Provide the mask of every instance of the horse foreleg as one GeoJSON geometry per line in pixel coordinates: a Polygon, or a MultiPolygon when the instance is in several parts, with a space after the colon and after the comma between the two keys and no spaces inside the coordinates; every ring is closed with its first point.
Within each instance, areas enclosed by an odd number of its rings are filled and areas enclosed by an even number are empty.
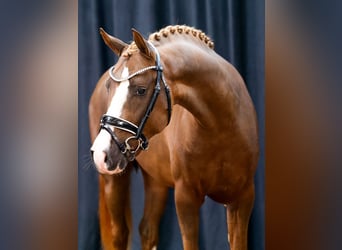
{"type": "Polygon", "coordinates": [[[127,250],[129,245],[129,236],[131,224],[130,199],[129,193],[130,177],[130,170],[127,170],[127,172],[120,176],[100,176],[99,210],[100,228],[102,246],[104,250],[127,250]]]}
{"type": "Polygon", "coordinates": [[[247,239],[248,225],[251,212],[253,207],[254,201],[254,182],[245,189],[241,196],[239,196],[238,200],[227,206],[227,214],[228,236],[228,240],[230,244],[230,250],[247,250],[247,239]]]}
{"type": "Polygon", "coordinates": [[[158,242],[158,232],[160,220],[165,208],[168,192],[168,187],[159,183],[142,170],[144,179],[145,197],[144,214],[139,226],[140,236],[141,238],[142,250],[155,250],[158,242]]]}
{"type": "Polygon", "coordinates": [[[104,189],[105,183],[103,176],[99,176],[99,220],[100,230],[101,240],[102,246],[104,250],[109,250],[113,249],[112,245],[111,224],[110,220],[111,220],[107,205],[105,199],[104,189]]]}
{"type": "Polygon", "coordinates": [[[199,223],[199,211],[202,204],[204,198],[200,195],[192,188],[186,185],[182,181],[178,181],[175,185],[175,198],[176,208],[177,214],[182,236],[183,246],[184,250],[198,250],[198,245],[199,223]]]}

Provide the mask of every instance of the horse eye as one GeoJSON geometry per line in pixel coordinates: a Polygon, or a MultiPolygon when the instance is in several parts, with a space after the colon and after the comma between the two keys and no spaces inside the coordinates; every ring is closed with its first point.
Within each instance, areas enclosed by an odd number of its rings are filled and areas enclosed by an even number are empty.
{"type": "Polygon", "coordinates": [[[140,96],[147,94],[146,93],[146,88],[142,87],[138,87],[136,91],[136,94],[140,96]]]}

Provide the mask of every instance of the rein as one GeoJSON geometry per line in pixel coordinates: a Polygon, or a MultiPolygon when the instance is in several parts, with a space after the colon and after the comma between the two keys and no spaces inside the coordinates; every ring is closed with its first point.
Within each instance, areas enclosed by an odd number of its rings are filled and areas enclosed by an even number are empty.
{"type": "Polygon", "coordinates": [[[148,139],[144,136],[143,131],[145,125],[147,121],[149,116],[153,109],[161,89],[160,82],[163,83],[167,100],[168,108],[168,123],[170,122],[172,110],[170,93],[170,89],[165,80],[163,74],[163,68],[161,64],[160,56],[158,51],[152,43],[148,41],[148,43],[154,51],[156,55],[156,65],[152,66],[146,67],[137,71],[126,77],[121,79],[116,78],[113,73],[114,65],[109,70],[109,74],[112,79],[117,82],[125,81],[130,79],[149,70],[157,70],[157,75],[156,82],[152,96],[144,115],[139,125],[138,126],[124,119],[107,115],[103,115],[101,119],[100,126],[100,130],[105,129],[111,136],[113,140],[119,148],[122,154],[126,156],[129,161],[134,161],[136,152],[140,149],[144,150],[148,150],[148,139]],[[120,143],[119,139],[115,134],[113,130],[108,125],[114,126],[116,128],[123,130],[132,134],[133,136],[127,138],[124,143],[120,143]],[[137,146],[133,148],[129,143],[132,139],[138,142],[137,146]]]}

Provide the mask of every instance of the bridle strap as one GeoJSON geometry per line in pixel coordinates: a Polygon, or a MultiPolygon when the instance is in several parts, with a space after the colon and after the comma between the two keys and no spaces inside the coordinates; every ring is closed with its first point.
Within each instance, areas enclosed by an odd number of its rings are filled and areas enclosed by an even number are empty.
{"type": "Polygon", "coordinates": [[[168,110],[168,125],[169,123],[171,118],[172,108],[170,88],[169,87],[165,80],[163,73],[162,75],[163,69],[163,68],[161,64],[160,54],[159,53],[155,46],[149,41],[148,42],[148,43],[152,48],[154,51],[156,55],[156,62],[157,78],[156,85],[158,85],[160,91],[160,80],[161,80],[164,86],[164,88],[167,100],[168,110]]]}
{"type": "Polygon", "coordinates": [[[109,70],[109,74],[112,79],[117,82],[120,82],[128,80],[136,76],[137,75],[138,75],[145,72],[146,71],[156,69],[156,68],[155,64],[154,66],[150,66],[139,70],[124,78],[116,78],[113,73],[114,66],[112,66],[109,70]]]}
{"type": "Polygon", "coordinates": [[[158,51],[152,43],[148,41],[148,43],[150,46],[154,51],[156,55],[156,64],[154,69],[157,71],[157,76],[156,83],[152,97],[144,116],[139,126],[138,131],[136,136],[139,137],[146,123],[149,116],[152,111],[158,96],[160,92],[161,87],[160,86],[160,81],[162,80],[164,87],[166,95],[168,106],[168,123],[170,122],[172,109],[171,103],[170,90],[163,76],[162,71],[163,73],[163,68],[161,64],[160,56],[158,51]]]}
{"type": "Polygon", "coordinates": [[[119,142],[119,140],[112,130],[109,126],[105,124],[101,124],[100,126],[100,130],[103,129],[107,131],[110,135],[112,139],[116,144],[119,148],[122,153],[125,151],[125,146],[124,144],[119,142]]]}
{"type": "MultiPolygon", "coordinates": [[[[108,128],[104,126],[108,124],[110,125],[133,134],[136,138],[141,140],[141,143],[142,149],[146,150],[148,146],[148,141],[146,137],[141,133],[137,138],[138,127],[134,124],[126,120],[106,115],[103,115],[100,124],[101,128],[103,128],[109,132],[114,140],[118,142],[117,138],[112,130],[108,131],[108,128]]],[[[125,150],[121,150],[120,145],[119,147],[122,152],[125,150]]]]}
{"type": "Polygon", "coordinates": [[[171,118],[172,110],[171,96],[171,92],[169,87],[166,82],[164,78],[164,76],[162,73],[161,79],[162,77],[162,81],[164,85],[165,93],[167,98],[168,112],[168,125],[169,123],[171,118]]]}

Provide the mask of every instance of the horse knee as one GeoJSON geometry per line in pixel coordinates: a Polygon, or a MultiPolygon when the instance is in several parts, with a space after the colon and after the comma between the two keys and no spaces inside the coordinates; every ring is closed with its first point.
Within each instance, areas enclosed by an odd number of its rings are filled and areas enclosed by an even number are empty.
{"type": "Polygon", "coordinates": [[[129,230],[127,226],[128,225],[122,225],[119,227],[113,227],[112,230],[112,245],[115,250],[126,250],[127,248],[129,237],[129,230]]]}
{"type": "Polygon", "coordinates": [[[139,226],[139,231],[141,239],[142,248],[143,250],[147,249],[149,250],[154,249],[157,244],[158,240],[158,228],[157,228],[146,220],[142,220],[139,226]]]}

